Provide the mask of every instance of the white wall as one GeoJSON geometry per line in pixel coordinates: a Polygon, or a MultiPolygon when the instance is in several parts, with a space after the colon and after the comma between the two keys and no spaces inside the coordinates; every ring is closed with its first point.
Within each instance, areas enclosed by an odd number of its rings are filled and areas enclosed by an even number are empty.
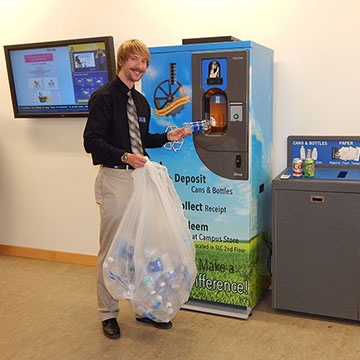
{"type": "MultiPolygon", "coordinates": [[[[106,35],[114,35],[116,49],[127,38],[140,38],[149,46],[178,45],[183,38],[226,35],[232,35],[243,40],[252,40],[275,50],[274,127],[274,145],[273,172],[274,176],[286,166],[286,136],[291,135],[359,135],[358,88],[360,81],[360,43],[358,39],[360,28],[358,18],[360,3],[356,0],[224,0],[181,0],[139,0],[135,1],[109,0],[99,2],[59,0],[1,0],[1,45],[106,35]]],[[[94,202],[93,184],[96,173],[89,156],[84,153],[82,145],[82,134],[86,119],[14,119],[12,109],[4,58],[2,54],[0,63],[0,244],[4,244],[96,255],[98,239],[98,210],[94,202]]]]}

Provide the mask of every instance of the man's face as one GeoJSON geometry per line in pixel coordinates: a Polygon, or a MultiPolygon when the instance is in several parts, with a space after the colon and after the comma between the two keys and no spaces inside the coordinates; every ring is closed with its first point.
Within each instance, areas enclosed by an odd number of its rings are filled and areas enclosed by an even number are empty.
{"type": "Polygon", "coordinates": [[[120,70],[128,81],[134,83],[140,80],[142,76],[145,72],[147,67],[147,59],[138,54],[130,54],[129,58],[124,62],[120,70]]]}

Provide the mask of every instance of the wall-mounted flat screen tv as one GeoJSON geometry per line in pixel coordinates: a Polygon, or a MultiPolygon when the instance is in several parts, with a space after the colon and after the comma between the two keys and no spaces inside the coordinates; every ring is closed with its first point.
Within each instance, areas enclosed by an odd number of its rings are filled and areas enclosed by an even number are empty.
{"type": "Polygon", "coordinates": [[[110,36],[89,38],[4,46],[7,67],[14,114],[15,118],[26,117],[86,117],[88,113],[88,101],[94,90],[112,80],[115,76],[115,60],[113,38],[110,36]]]}

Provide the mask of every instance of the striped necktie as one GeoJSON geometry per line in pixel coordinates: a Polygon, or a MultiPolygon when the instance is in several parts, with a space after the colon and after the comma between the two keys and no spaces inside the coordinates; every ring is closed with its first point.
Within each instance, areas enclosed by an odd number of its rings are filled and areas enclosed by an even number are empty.
{"type": "Polygon", "coordinates": [[[131,91],[128,92],[129,99],[128,97],[127,112],[129,124],[130,140],[131,142],[132,152],[138,154],[143,154],[142,144],[140,134],[139,124],[138,120],[137,113],[133,98],[132,97],[131,91]]]}

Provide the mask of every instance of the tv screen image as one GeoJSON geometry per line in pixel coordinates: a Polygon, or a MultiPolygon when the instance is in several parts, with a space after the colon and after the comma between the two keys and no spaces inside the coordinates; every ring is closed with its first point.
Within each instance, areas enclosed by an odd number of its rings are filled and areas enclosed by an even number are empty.
{"type": "Polygon", "coordinates": [[[101,37],[16,45],[8,45],[4,47],[14,112],[14,117],[75,117],[79,116],[86,117],[88,113],[88,101],[94,90],[112,80],[115,75],[115,60],[113,40],[111,36],[101,37]]]}

